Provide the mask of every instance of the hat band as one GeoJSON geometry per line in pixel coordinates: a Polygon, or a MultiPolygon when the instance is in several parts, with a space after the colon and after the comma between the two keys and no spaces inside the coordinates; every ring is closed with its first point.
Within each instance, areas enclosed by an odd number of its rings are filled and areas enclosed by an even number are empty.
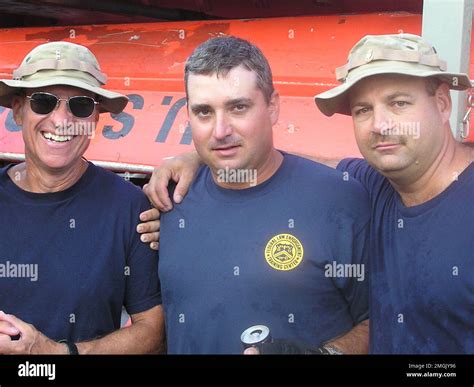
{"type": "Polygon", "coordinates": [[[386,49],[379,49],[375,48],[367,51],[363,54],[351,54],[347,64],[336,69],[336,76],[338,81],[344,82],[350,71],[356,68],[374,61],[395,61],[413,63],[417,63],[425,66],[436,67],[438,71],[447,71],[447,65],[445,61],[439,58],[437,54],[421,54],[416,51],[405,51],[386,49]]]}
{"type": "Polygon", "coordinates": [[[41,70],[20,80],[22,87],[39,87],[57,85],[67,85],[76,86],[78,81],[84,85],[78,87],[87,89],[91,87],[96,88],[101,86],[98,80],[88,73],[75,70],[41,70]]]}
{"type": "Polygon", "coordinates": [[[91,75],[102,84],[106,83],[107,79],[105,75],[87,62],[70,59],[62,59],[58,60],[54,59],[44,59],[46,60],[41,60],[33,64],[23,65],[13,72],[13,80],[21,80],[25,77],[36,73],[42,70],[75,70],[87,73],[91,75]]]}

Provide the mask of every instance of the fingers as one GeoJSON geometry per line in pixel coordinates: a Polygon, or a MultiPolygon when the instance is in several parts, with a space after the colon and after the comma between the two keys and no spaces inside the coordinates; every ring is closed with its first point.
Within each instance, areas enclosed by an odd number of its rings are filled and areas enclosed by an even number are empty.
{"type": "Polygon", "coordinates": [[[150,179],[150,183],[145,184],[142,189],[143,191],[150,201],[150,202],[154,207],[160,209],[158,210],[163,211],[163,206],[160,202],[155,190],[153,189],[153,185],[151,180],[150,179]]]}
{"type": "Polygon", "coordinates": [[[161,173],[158,173],[154,182],[154,188],[156,192],[157,197],[159,206],[157,208],[161,211],[170,211],[173,207],[172,202],[169,196],[168,185],[172,177],[172,173],[165,165],[161,168],[164,169],[161,173]]]}
{"type": "Polygon", "coordinates": [[[161,168],[155,169],[149,182],[143,188],[144,193],[145,193],[155,208],[161,211],[167,211],[171,209],[172,205],[168,192],[168,184],[172,177],[172,173],[170,169],[164,165],[161,168]]]}
{"type": "Polygon", "coordinates": [[[159,242],[159,237],[160,233],[158,232],[152,232],[154,233],[150,233],[142,234],[140,238],[143,243],[155,243],[159,242]]]}
{"type": "Polygon", "coordinates": [[[12,354],[13,353],[12,348],[12,340],[10,336],[6,334],[0,334],[0,355],[8,354],[12,354]]]}
{"type": "Polygon", "coordinates": [[[159,211],[164,212],[167,204],[162,202],[160,198],[157,193],[157,189],[155,187],[156,182],[157,182],[156,178],[152,177],[149,183],[145,185],[144,184],[143,190],[153,206],[159,210],[159,211]]]}
{"type": "Polygon", "coordinates": [[[10,335],[6,334],[0,334],[0,347],[3,344],[8,344],[12,341],[10,335]]]}
{"type": "MultiPolygon", "coordinates": [[[[153,250],[158,250],[158,245],[160,234],[159,232],[160,228],[160,220],[152,220],[154,221],[149,221],[145,223],[140,223],[137,227],[137,232],[142,234],[140,238],[143,243],[150,243],[150,248],[153,250]]],[[[159,214],[158,210],[154,210],[159,214]]],[[[146,213],[144,212],[142,215],[146,213]]]]}
{"type": "MultiPolygon", "coordinates": [[[[2,311],[0,311],[0,320],[4,325],[7,324],[13,327],[16,331],[16,335],[21,335],[22,339],[25,331],[27,332],[28,324],[17,318],[15,316],[6,314],[2,311]]],[[[10,354],[21,353],[18,349],[22,346],[18,344],[21,340],[13,341],[5,337],[5,334],[0,334],[0,354],[10,354]]]]}
{"type": "Polygon", "coordinates": [[[0,321],[6,322],[8,323],[18,330],[17,334],[21,334],[27,327],[28,329],[28,324],[24,322],[20,319],[14,316],[15,315],[6,314],[2,311],[0,311],[0,321]]]}
{"type": "Polygon", "coordinates": [[[180,177],[174,192],[173,199],[176,203],[181,203],[181,202],[188,192],[190,186],[193,180],[194,176],[194,172],[192,173],[183,173],[181,177],[180,177]]]}
{"type": "Polygon", "coordinates": [[[8,322],[6,321],[0,321],[0,335],[2,335],[15,336],[20,334],[20,331],[14,326],[8,322]]]}
{"type": "Polygon", "coordinates": [[[160,213],[158,209],[154,208],[151,209],[146,211],[145,211],[140,214],[140,220],[143,222],[147,222],[156,220],[160,218],[160,213]]]}
{"type": "MultiPolygon", "coordinates": [[[[144,222],[137,225],[137,232],[142,234],[140,240],[145,243],[150,243],[150,249],[157,251],[159,247],[159,243],[160,220],[159,222],[160,213],[158,209],[154,208],[149,210],[145,211],[140,214],[140,220],[144,222]]],[[[146,184],[145,185],[143,190],[148,189],[146,184]]]]}
{"type": "Polygon", "coordinates": [[[188,191],[194,176],[200,165],[200,160],[199,155],[195,152],[190,152],[165,161],[162,166],[154,171],[148,184],[144,186],[143,190],[155,207],[161,211],[168,211],[172,209],[173,205],[169,195],[168,187],[170,180],[174,181],[178,183],[173,198],[176,203],[180,203],[188,191]]]}
{"type": "Polygon", "coordinates": [[[160,223],[159,219],[154,221],[149,221],[145,223],[141,223],[137,225],[137,232],[141,234],[159,232],[160,228],[160,223]]]}
{"type": "Polygon", "coordinates": [[[20,336],[18,340],[8,340],[0,334],[0,354],[30,354],[51,353],[55,353],[54,349],[58,346],[63,346],[49,339],[40,332],[32,325],[20,319],[13,315],[6,314],[2,311],[0,311],[0,321],[9,323],[18,329],[20,336]]]}
{"type": "Polygon", "coordinates": [[[244,350],[244,355],[259,355],[259,350],[257,348],[253,347],[249,347],[244,350]]]}

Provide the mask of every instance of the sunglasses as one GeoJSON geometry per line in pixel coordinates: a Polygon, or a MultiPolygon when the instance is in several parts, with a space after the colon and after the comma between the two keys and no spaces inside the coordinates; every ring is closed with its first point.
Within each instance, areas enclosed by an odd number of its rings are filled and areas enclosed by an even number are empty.
{"type": "Polygon", "coordinates": [[[85,96],[73,96],[66,99],[62,99],[53,94],[45,92],[36,92],[27,97],[30,101],[31,110],[37,114],[44,115],[49,114],[58,107],[61,101],[66,101],[69,110],[76,118],[87,118],[91,116],[95,109],[95,105],[100,104],[91,97],[85,96]]]}

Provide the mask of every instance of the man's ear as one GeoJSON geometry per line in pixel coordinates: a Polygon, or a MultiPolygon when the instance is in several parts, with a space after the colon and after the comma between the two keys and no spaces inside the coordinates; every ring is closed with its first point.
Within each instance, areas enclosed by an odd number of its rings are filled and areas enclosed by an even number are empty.
{"type": "Polygon", "coordinates": [[[97,112],[95,118],[95,124],[97,125],[98,122],[100,118],[100,114],[101,113],[97,112]]]}
{"type": "Polygon", "coordinates": [[[452,110],[452,103],[449,86],[445,83],[441,83],[435,93],[435,97],[439,111],[443,118],[443,122],[445,123],[449,122],[452,110]]]}
{"type": "Polygon", "coordinates": [[[23,114],[23,110],[25,101],[25,97],[18,95],[14,95],[12,99],[12,105],[13,117],[15,122],[19,127],[23,124],[22,120],[23,114]]]}
{"type": "Polygon", "coordinates": [[[272,126],[276,124],[278,122],[280,109],[280,104],[279,95],[277,91],[275,89],[272,94],[269,103],[269,109],[271,120],[272,126]]]}

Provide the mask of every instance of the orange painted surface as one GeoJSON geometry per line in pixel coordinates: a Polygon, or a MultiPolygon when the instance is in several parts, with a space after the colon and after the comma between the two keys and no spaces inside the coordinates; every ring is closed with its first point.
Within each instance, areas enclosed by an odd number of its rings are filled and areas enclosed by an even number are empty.
{"type": "MultiPolygon", "coordinates": [[[[282,97],[280,121],[275,127],[275,143],[278,148],[314,158],[335,159],[359,154],[353,137],[350,117],[336,115],[330,119],[320,114],[313,101],[314,95],[336,85],[334,69],[345,63],[348,51],[365,34],[397,33],[401,31],[419,34],[421,30],[421,15],[398,13],[358,15],[304,17],[252,20],[189,22],[35,28],[0,30],[0,78],[9,78],[28,51],[37,45],[48,41],[65,40],[88,46],[97,57],[109,80],[107,87],[128,95],[132,100],[121,115],[102,114],[96,133],[86,157],[91,160],[158,166],[162,159],[192,149],[192,145],[184,101],[183,69],[185,60],[196,46],[210,37],[222,34],[236,35],[250,40],[259,46],[267,57],[272,67],[275,85],[282,97]]],[[[24,153],[21,133],[14,125],[9,109],[0,108],[0,153],[24,153]]]]}

